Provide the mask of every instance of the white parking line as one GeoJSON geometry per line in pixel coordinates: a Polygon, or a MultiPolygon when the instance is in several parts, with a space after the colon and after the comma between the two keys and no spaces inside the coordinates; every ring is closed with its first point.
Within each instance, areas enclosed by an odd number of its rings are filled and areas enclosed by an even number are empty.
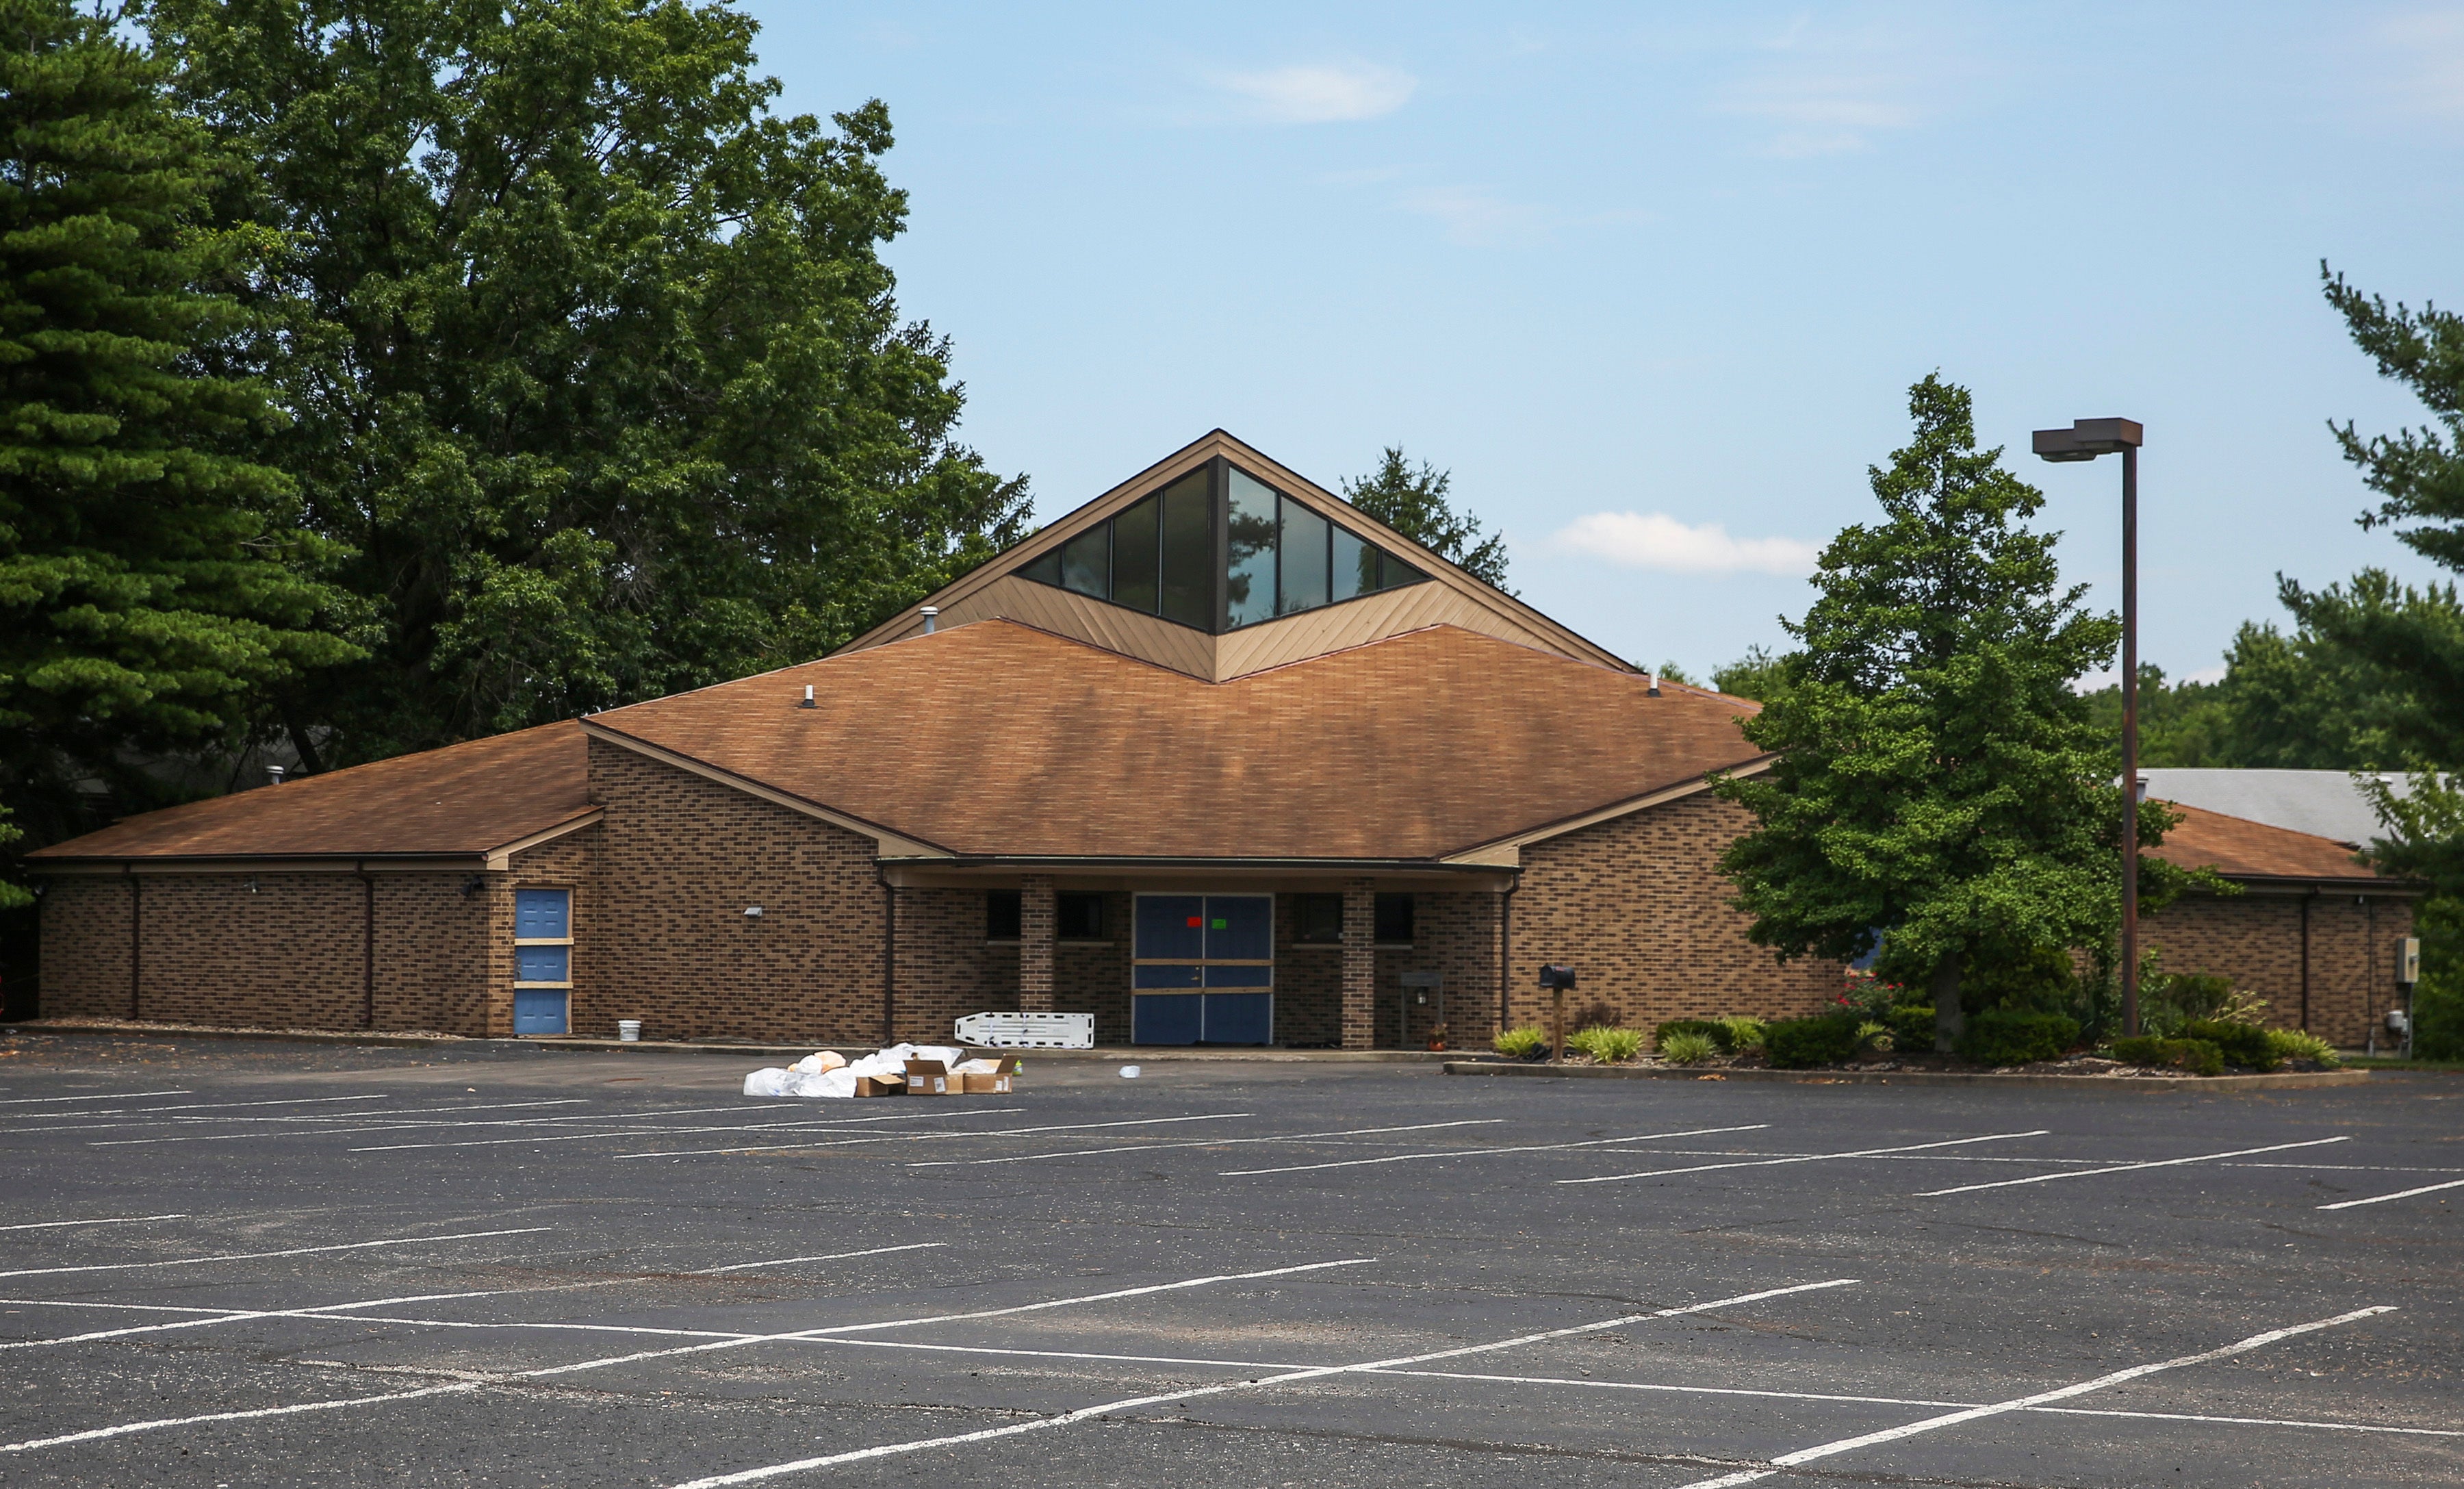
{"type": "Polygon", "coordinates": [[[2266,1345],[2396,1310],[2390,1306],[2378,1305],[2310,1322],[2264,1332],[2215,1349],[2130,1367],[2073,1385],[1985,1406],[1972,1407],[1897,1427],[1842,1439],[1771,1458],[1771,1467],[1692,1481],[1683,1489],[1730,1489],[1775,1476],[1779,1470],[1999,1414],[2038,1407],[2160,1372],[2221,1359],[2266,1345]]]}
{"type": "Polygon", "coordinates": [[[480,1389],[481,1382],[456,1382],[451,1384],[371,1397],[358,1397],[129,1423],[34,1439],[0,1444],[0,1453],[13,1453],[87,1441],[158,1429],[227,1421],[254,1419],[387,1403],[480,1389]]]}
{"type": "MultiPolygon", "coordinates": [[[[307,1137],[393,1131],[424,1127],[444,1127],[469,1129],[512,1126],[536,1126],[586,1122],[608,1123],[649,1121],[702,1111],[744,1111],[740,1103],[723,1107],[605,1114],[578,1114],[554,1118],[494,1119],[477,1122],[442,1121],[372,1123],[270,1132],[260,1129],[238,1133],[175,1136],[92,1142],[88,1145],[99,1146],[245,1140],[263,1137],[307,1137]]],[[[492,1103],[498,1108],[584,1103],[586,1099],[559,1099],[528,1102],[492,1103]]],[[[489,1109],[476,1105],[465,1108],[436,1108],[444,1112],[489,1109]]],[[[388,1114],[367,1113],[364,1118],[388,1114]]],[[[321,1119],[330,1122],[349,1119],[321,1119]]]]}
{"type": "Polygon", "coordinates": [[[310,1099],[289,1099],[241,1102],[186,1103],[176,1106],[129,1109],[125,1112],[94,1112],[21,1114],[26,1117],[116,1116],[120,1115],[134,1116],[165,1112],[180,1112],[237,1107],[242,1108],[300,1104],[326,1104],[349,1101],[380,1100],[390,1099],[385,1093],[310,1099]]]}
{"type": "Polygon", "coordinates": [[[158,1222],[191,1217],[185,1212],[140,1216],[14,1224],[0,1227],[0,1232],[11,1232],[43,1229],[158,1222]]]}
{"type": "Polygon", "coordinates": [[[1422,1130],[1502,1123],[1507,1119],[1477,1119],[1416,1124],[1332,1130],[1306,1133],[1202,1140],[1188,1142],[1138,1145],[1133,1146],[1086,1149],[967,1160],[920,1161],[908,1163],[904,1167],[938,1167],[1004,1164],[1086,1156],[1142,1153],[1164,1149],[1304,1141],[1313,1139],[1422,1130]]]}
{"type": "Polygon", "coordinates": [[[1853,1284],[1857,1279],[1841,1278],[1768,1290],[1686,1306],[1641,1313],[1485,1344],[1348,1365],[1306,1367],[1257,1378],[1119,1399],[1052,1416],[974,1432],[879,1446],[785,1462],[693,1480],[674,1489],[716,1489],[850,1462],[1001,1438],[1071,1425],[1116,1411],[1342,1374],[1376,1371],[1436,1360],[1487,1352],[1658,1319],[1675,1317],[1782,1296],[1853,1284]]]}
{"type": "Polygon", "coordinates": [[[1245,1170],[1221,1171],[1218,1176],[1254,1176],[1397,1163],[1527,1152],[1556,1151],[1737,1131],[1762,1130],[1770,1124],[1759,1123],[1661,1133],[1644,1134],[1556,1144],[1521,1145],[1462,1150],[1442,1150],[1245,1170]]]}
{"type": "MultiPolygon", "coordinates": [[[[891,1142],[967,1137],[1000,1137],[1039,1134],[1048,1132],[1085,1130],[1252,1118],[1256,1113],[1235,1112],[1167,1118],[1045,1125],[1008,1129],[869,1136],[818,1144],[744,1145],[696,1150],[663,1150],[608,1155],[616,1159],[669,1158],[680,1157],[808,1151],[827,1147],[891,1142]]],[[[983,1112],[953,1112],[948,1115],[979,1115],[983,1112]]],[[[1024,1110],[1016,1108],[996,1111],[1024,1110]]]]}
{"type": "MultiPolygon", "coordinates": [[[[819,1119],[798,1122],[741,1124],[664,1126],[641,1125],[591,1133],[376,1145],[348,1148],[347,1152],[387,1152],[418,1149],[498,1145],[632,1137],[647,1133],[669,1132],[700,1133],[763,1131],[841,1127],[892,1121],[1013,1113],[1027,1109],[1022,1108],[981,1108],[900,1114],[874,1118],[819,1119]]],[[[613,1118],[567,1119],[606,1122],[618,1120],[613,1118]]]]}
{"type": "Polygon", "coordinates": [[[539,1233],[554,1228],[548,1227],[524,1228],[435,1235],[408,1236],[354,1243],[300,1248],[255,1254],[231,1254],[188,1258],[0,1271],[0,1278],[8,1278],[157,1268],[252,1259],[263,1259],[313,1254],[539,1233]]]}
{"type": "MultiPolygon", "coordinates": [[[[363,1123],[382,1118],[585,1104],[588,1099],[544,1099],[464,1104],[453,1106],[361,1111],[344,1114],[202,1116],[187,1115],[154,1118],[143,1115],[150,1111],[180,1111],[176,1108],[140,1108],[126,1113],[88,1112],[40,1114],[60,1117],[117,1116],[120,1120],[25,1129],[42,1134],[84,1130],[114,1130],[141,1126],[176,1126],[189,1128],[245,1123],[326,1124],[326,1131],[384,1130],[388,1126],[456,1125],[451,1122],[382,1123],[371,1127],[331,1125],[338,1122],[363,1123]]],[[[92,1143],[87,1145],[126,1145],[92,1143]]]]}
{"type": "Polygon", "coordinates": [[[154,1097],[194,1094],[187,1088],[142,1092],[37,1098],[0,1099],[0,1104],[32,1104],[55,1102],[142,1099],[154,1097]]]}
{"type": "Polygon", "coordinates": [[[2318,1206],[2319,1211],[2335,1211],[2386,1202],[2452,1189],[2464,1188],[2464,1179],[2424,1186],[2400,1191],[2359,1199],[2318,1206]]]}
{"type": "Polygon", "coordinates": [[[949,1243],[914,1243],[835,1254],[798,1256],[700,1269],[685,1275],[695,1276],[713,1276],[740,1271],[753,1270],[812,1262],[845,1259],[925,1249],[942,1249],[949,1243]]]}
{"type": "Polygon", "coordinates": [[[2346,1135],[2329,1138],[2170,1159],[2083,1169],[2075,1169],[2016,1179],[1963,1186],[1931,1191],[1922,1191],[1914,1197],[1935,1197],[1991,1189],[2021,1186],[2059,1180],[2177,1166],[2255,1154],[2324,1145],[2351,1141],[2346,1135]]]}
{"type": "Polygon", "coordinates": [[[1888,1156],[1964,1145],[2049,1135],[2050,1128],[2031,1131],[1992,1134],[1939,1142],[1810,1155],[1735,1161],[1665,1169],[1556,1180],[1557,1184],[1591,1184],[1662,1177],[1741,1167],[1765,1167],[1828,1160],[1888,1156]]]}

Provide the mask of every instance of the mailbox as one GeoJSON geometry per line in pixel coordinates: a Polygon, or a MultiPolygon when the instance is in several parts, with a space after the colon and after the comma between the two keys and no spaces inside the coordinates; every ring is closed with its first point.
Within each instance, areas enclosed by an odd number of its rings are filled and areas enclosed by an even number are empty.
{"type": "Polygon", "coordinates": [[[1539,969],[1539,985],[1542,989],[1571,990],[1576,987],[1575,969],[1570,965],[1546,965],[1539,969]]]}

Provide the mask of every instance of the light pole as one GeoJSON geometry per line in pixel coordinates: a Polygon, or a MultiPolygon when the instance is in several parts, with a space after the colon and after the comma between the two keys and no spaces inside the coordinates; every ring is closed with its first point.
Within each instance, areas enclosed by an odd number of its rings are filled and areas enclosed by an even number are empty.
{"type": "Polygon", "coordinates": [[[2135,1037],[2140,1032],[2138,1002],[2137,909],[2139,854],[2137,810],[2139,805],[2137,714],[2136,540],[2137,455],[2145,434],[2141,423],[2123,418],[2078,419],[2071,428],[2035,431],[2032,437],[2033,453],[2052,462],[2091,461],[2102,454],[2120,452],[2123,461],[2123,644],[2121,678],[2123,712],[2122,777],[2123,800],[2120,958],[2124,1033],[2135,1037]]]}

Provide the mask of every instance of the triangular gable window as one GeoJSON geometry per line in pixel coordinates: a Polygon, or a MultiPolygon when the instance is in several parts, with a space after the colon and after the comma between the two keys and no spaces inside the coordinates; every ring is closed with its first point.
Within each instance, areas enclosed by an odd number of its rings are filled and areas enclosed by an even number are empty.
{"type": "Polygon", "coordinates": [[[1426,573],[1220,458],[1080,533],[1017,570],[1023,577],[1210,632],[1227,631],[1426,580],[1426,573]]]}

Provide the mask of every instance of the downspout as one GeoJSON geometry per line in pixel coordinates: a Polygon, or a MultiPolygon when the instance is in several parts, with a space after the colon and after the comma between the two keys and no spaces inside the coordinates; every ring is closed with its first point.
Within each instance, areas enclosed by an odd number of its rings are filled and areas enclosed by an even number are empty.
{"type": "Polygon", "coordinates": [[[355,871],[363,888],[363,1027],[371,1031],[377,1027],[375,995],[376,976],[374,964],[376,898],[374,878],[366,871],[363,859],[355,864],[355,871]]]}
{"type": "Polygon", "coordinates": [[[123,869],[130,890],[131,915],[129,1005],[129,1018],[133,1023],[140,1020],[140,978],[142,963],[142,882],[134,874],[133,863],[123,863],[123,869]]]}
{"type": "Polygon", "coordinates": [[[1520,887],[1520,869],[1499,899],[1500,910],[1498,1011],[1498,1027],[1501,1032],[1509,1027],[1508,1007],[1511,963],[1511,900],[1520,887]]]}
{"type": "Polygon", "coordinates": [[[2311,1031],[2311,909],[2319,892],[2315,888],[2302,899],[2299,927],[2299,966],[2300,1027],[2305,1033],[2311,1031]]]}
{"type": "Polygon", "coordinates": [[[895,965],[896,907],[895,889],[877,860],[876,877],[884,895],[883,989],[881,1043],[886,1046],[895,1043],[895,965]]]}

